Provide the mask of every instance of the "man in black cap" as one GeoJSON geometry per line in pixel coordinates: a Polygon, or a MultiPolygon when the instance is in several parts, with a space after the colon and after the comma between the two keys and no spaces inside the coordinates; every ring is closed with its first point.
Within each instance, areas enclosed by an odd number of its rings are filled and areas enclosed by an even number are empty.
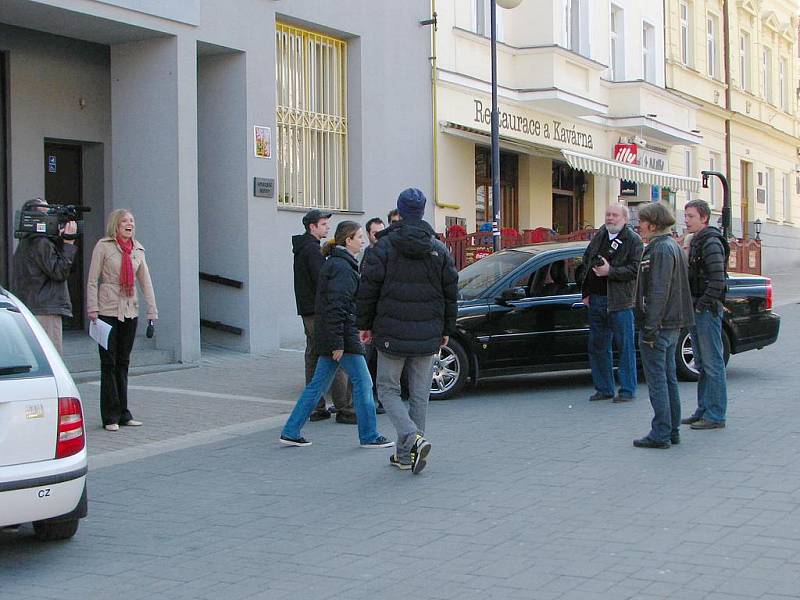
{"type": "MultiPolygon", "coordinates": [[[[328,235],[330,229],[329,220],[332,213],[324,213],[320,210],[314,208],[304,215],[302,221],[305,228],[305,234],[292,236],[294,281],[294,289],[298,315],[302,318],[306,338],[305,361],[305,373],[306,385],[312,380],[318,358],[314,342],[314,324],[315,302],[319,272],[325,260],[321,252],[320,241],[328,235]]],[[[336,422],[355,425],[356,418],[348,391],[346,374],[339,368],[331,386],[330,391],[336,411],[336,422]]],[[[309,417],[312,422],[330,418],[330,414],[325,406],[325,398],[321,397],[316,408],[309,417]]]]}
{"type": "Polygon", "coordinates": [[[435,357],[454,332],[457,312],[458,274],[446,246],[437,239],[431,226],[423,220],[426,198],[419,189],[409,188],[400,193],[397,203],[400,220],[377,234],[378,242],[364,257],[358,300],[357,326],[361,332],[362,342],[373,344],[378,352],[377,388],[384,407],[397,432],[396,453],[390,457],[390,463],[400,469],[418,473],[424,468],[431,445],[423,436],[435,357]],[[409,404],[407,408],[402,402],[400,379],[404,368],[408,374],[409,404]]]}

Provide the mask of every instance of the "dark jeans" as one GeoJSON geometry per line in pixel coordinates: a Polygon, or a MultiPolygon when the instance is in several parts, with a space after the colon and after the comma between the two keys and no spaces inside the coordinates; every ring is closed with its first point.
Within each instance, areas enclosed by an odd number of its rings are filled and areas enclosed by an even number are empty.
{"type": "MultiPolygon", "coordinates": [[[[354,414],[352,400],[348,387],[348,379],[343,369],[338,369],[330,386],[330,393],[333,403],[337,410],[337,414],[354,414]]],[[[305,374],[306,386],[310,383],[314,376],[319,356],[316,352],[314,344],[314,316],[302,316],[303,325],[306,338],[306,347],[304,356],[305,362],[305,374]]],[[[319,411],[325,410],[325,402],[324,391],[320,396],[314,410],[319,411]]]]}
{"type": "Polygon", "coordinates": [[[643,369],[647,381],[650,399],[654,414],[651,426],[651,430],[647,437],[658,442],[670,442],[671,434],[678,434],[681,417],[681,408],[675,361],[676,348],[680,333],[680,329],[661,329],[653,347],[640,340],[639,346],[643,369]]]}
{"type": "Polygon", "coordinates": [[[101,417],[103,425],[120,424],[127,422],[133,418],[128,408],[127,390],[128,386],[128,372],[130,360],[130,355],[134,342],[138,319],[136,318],[120,321],[115,317],[100,316],[99,318],[112,327],[109,337],[107,350],[98,344],[101,364],[101,386],[100,395],[101,417]]]}
{"type": "Polygon", "coordinates": [[[606,296],[591,294],[589,301],[589,315],[590,329],[588,350],[594,388],[599,392],[608,396],[614,396],[615,386],[613,368],[612,339],[619,352],[619,377],[620,393],[635,397],[637,386],[637,377],[634,335],[634,318],[633,309],[626,309],[608,312],[608,300],[606,296]]]}

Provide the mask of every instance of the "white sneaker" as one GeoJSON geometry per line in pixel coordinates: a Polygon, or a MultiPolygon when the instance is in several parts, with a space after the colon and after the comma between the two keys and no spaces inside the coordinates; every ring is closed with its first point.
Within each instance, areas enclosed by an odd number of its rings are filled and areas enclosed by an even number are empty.
{"type": "Polygon", "coordinates": [[[119,429],[119,425],[117,424],[107,424],[109,425],[104,425],[104,429],[108,431],[118,431],[119,429]]]}
{"type": "Polygon", "coordinates": [[[135,427],[141,426],[144,424],[140,421],[134,420],[135,419],[131,419],[121,424],[124,426],[128,426],[135,427]]]}

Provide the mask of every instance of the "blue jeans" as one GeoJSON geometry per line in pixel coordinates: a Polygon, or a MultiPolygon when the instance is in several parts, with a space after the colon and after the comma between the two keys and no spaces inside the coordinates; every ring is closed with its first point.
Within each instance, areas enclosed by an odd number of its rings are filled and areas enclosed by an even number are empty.
{"type": "Polygon", "coordinates": [[[301,430],[317,403],[320,397],[330,386],[340,366],[349,376],[353,386],[353,402],[357,420],[359,440],[363,444],[370,443],[378,437],[376,412],[372,392],[372,382],[364,356],[360,354],[344,354],[339,362],[333,360],[331,356],[319,356],[314,375],[300,396],[282,431],[282,435],[289,438],[299,438],[301,430]]]}
{"type": "Polygon", "coordinates": [[[651,430],[647,437],[657,442],[669,442],[673,433],[678,434],[681,418],[681,408],[675,361],[676,348],[680,334],[680,329],[661,329],[653,347],[645,343],[640,339],[639,347],[643,368],[647,382],[651,404],[654,411],[654,415],[651,426],[651,430]]]}
{"type": "Polygon", "coordinates": [[[608,396],[613,396],[615,392],[615,385],[613,369],[612,339],[619,352],[619,371],[620,393],[634,396],[637,388],[637,375],[634,339],[634,317],[633,308],[609,312],[607,296],[589,295],[589,319],[590,329],[588,347],[590,364],[594,386],[597,391],[608,396]]]}
{"type": "Polygon", "coordinates": [[[707,309],[700,312],[695,312],[695,326],[690,329],[695,365],[699,372],[699,378],[697,392],[697,408],[693,415],[709,421],[724,422],[726,418],[727,400],[726,371],[722,338],[722,317],[707,309]]]}

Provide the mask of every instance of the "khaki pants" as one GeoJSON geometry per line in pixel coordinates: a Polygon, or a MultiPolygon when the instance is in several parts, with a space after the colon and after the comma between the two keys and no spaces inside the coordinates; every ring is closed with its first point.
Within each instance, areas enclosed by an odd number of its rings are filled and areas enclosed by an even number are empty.
{"type": "Polygon", "coordinates": [[[35,315],[37,319],[45,330],[48,336],[54,344],[60,355],[63,355],[62,340],[62,315],[35,315]]]}

